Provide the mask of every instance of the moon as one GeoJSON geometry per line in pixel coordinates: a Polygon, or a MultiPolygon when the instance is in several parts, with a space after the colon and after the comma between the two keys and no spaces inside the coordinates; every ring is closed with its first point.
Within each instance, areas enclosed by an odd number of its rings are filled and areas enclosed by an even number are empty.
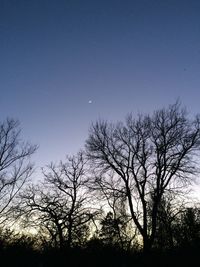
{"type": "Polygon", "coordinates": [[[92,104],[92,100],[89,100],[88,103],[91,104],[92,104]]]}

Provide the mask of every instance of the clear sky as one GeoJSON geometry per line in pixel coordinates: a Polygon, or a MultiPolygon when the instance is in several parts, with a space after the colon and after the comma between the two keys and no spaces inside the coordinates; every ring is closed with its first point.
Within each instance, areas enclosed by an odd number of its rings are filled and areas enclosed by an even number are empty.
{"type": "Polygon", "coordinates": [[[66,155],[75,153],[83,146],[88,134],[88,129],[92,121],[103,118],[114,121],[123,119],[127,113],[150,112],[156,109],[175,102],[178,97],[191,113],[200,113],[200,0],[194,0],[26,0],[0,0],[0,121],[10,116],[20,120],[24,138],[34,143],[39,144],[40,148],[34,158],[37,166],[42,166],[52,161],[58,161],[66,155]]]}

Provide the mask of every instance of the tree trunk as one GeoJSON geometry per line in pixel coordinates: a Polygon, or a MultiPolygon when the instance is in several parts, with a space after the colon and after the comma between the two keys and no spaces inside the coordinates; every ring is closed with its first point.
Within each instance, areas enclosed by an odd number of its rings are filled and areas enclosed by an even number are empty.
{"type": "Polygon", "coordinates": [[[143,238],[143,253],[146,254],[150,253],[152,247],[152,243],[148,236],[146,235],[144,235],[143,238]]]}

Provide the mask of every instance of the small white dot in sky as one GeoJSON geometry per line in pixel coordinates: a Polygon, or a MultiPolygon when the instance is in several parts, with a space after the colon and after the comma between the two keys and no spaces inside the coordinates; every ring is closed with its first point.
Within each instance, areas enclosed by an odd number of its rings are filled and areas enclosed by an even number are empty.
{"type": "Polygon", "coordinates": [[[92,100],[89,100],[88,103],[91,104],[92,104],[92,100]]]}

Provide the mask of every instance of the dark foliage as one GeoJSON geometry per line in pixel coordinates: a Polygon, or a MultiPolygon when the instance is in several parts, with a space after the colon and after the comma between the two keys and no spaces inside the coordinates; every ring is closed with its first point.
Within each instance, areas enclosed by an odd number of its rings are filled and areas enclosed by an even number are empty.
{"type": "Polygon", "coordinates": [[[13,234],[12,239],[4,240],[2,236],[1,241],[0,254],[1,262],[1,266],[9,267],[13,266],[22,267],[28,266],[33,267],[51,267],[55,266],[62,267],[70,266],[75,267],[87,266],[90,267],[94,266],[98,267],[105,266],[127,267],[132,266],[140,267],[147,266],[165,266],[163,267],[172,266],[197,266],[196,264],[199,260],[199,252],[200,246],[196,243],[191,243],[182,247],[180,246],[173,249],[162,251],[159,249],[152,250],[151,253],[145,254],[140,251],[125,251],[118,246],[105,244],[99,239],[91,239],[84,248],[78,247],[57,249],[59,248],[44,248],[39,250],[34,248],[34,240],[26,236],[14,236],[13,234]]]}

